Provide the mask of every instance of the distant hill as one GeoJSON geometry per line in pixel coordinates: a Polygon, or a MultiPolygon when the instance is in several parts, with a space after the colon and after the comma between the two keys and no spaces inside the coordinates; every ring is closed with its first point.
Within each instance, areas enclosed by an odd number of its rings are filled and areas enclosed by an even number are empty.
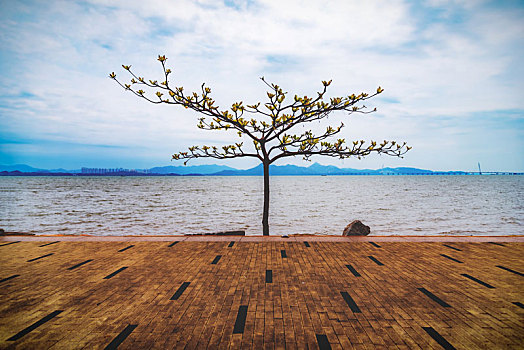
{"type": "Polygon", "coordinates": [[[81,173],[81,169],[78,169],[68,170],[61,168],[57,168],[59,169],[53,169],[49,170],[49,172],[54,173],[81,173]]]}
{"type": "Polygon", "coordinates": [[[222,171],[233,170],[237,170],[228,166],[220,165],[198,165],[196,166],[174,166],[154,167],[147,170],[151,173],[158,174],[168,174],[173,173],[182,175],[193,174],[198,174],[207,175],[215,173],[222,171]]]}
{"type": "MultiPolygon", "coordinates": [[[[327,166],[315,163],[308,167],[302,167],[294,165],[286,165],[280,166],[274,165],[270,165],[269,172],[271,176],[314,175],[356,175],[360,174],[365,175],[394,175],[419,174],[431,174],[435,172],[428,170],[404,167],[396,168],[386,168],[375,170],[367,169],[340,168],[333,166],[327,166]]],[[[244,170],[230,169],[211,174],[209,175],[218,176],[259,176],[263,175],[263,166],[261,164],[253,168],[244,170]]]]}
{"type": "Polygon", "coordinates": [[[14,165],[0,165],[0,171],[6,171],[10,172],[14,171],[25,172],[51,172],[48,170],[35,168],[24,164],[16,164],[14,165]]]}
{"type": "Polygon", "coordinates": [[[400,167],[398,168],[384,168],[376,171],[381,174],[385,175],[392,174],[402,174],[419,173],[417,174],[426,173],[433,173],[433,171],[429,170],[420,169],[407,167],[400,167]]]}
{"type": "MultiPolygon", "coordinates": [[[[307,167],[292,165],[270,165],[270,175],[274,176],[325,175],[395,175],[423,174],[432,175],[457,174],[467,174],[464,172],[457,171],[443,172],[436,172],[429,170],[406,167],[374,169],[363,169],[341,168],[330,165],[323,165],[315,163],[307,167]]],[[[138,171],[133,170],[129,171],[129,175],[139,176],[150,175],[160,176],[165,175],[183,175],[224,176],[263,176],[263,166],[261,164],[252,168],[243,170],[223,165],[170,166],[155,167],[138,171]]],[[[81,170],[54,169],[50,170],[36,168],[23,164],[17,164],[15,165],[0,165],[0,172],[5,172],[1,175],[18,175],[18,172],[38,175],[76,174],[81,172],[81,170]]],[[[95,175],[93,174],[77,174],[80,175],[95,175]]]]}
{"type": "MultiPolygon", "coordinates": [[[[206,175],[226,170],[236,170],[236,169],[223,165],[199,165],[195,166],[173,166],[155,167],[148,169],[144,169],[153,174],[177,174],[181,175],[196,174],[206,175]]],[[[49,170],[45,169],[36,168],[23,164],[16,164],[14,165],[0,165],[0,172],[4,171],[11,172],[17,171],[24,173],[70,173],[72,174],[81,173],[81,169],[68,170],[62,168],[49,170]]]]}

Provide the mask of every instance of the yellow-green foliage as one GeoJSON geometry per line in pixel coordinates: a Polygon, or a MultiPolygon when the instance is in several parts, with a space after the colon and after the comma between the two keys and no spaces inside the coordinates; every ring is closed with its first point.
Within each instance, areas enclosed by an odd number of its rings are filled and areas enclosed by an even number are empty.
{"type": "Polygon", "coordinates": [[[316,136],[311,130],[293,134],[293,130],[296,126],[327,118],[332,112],[343,111],[349,113],[373,113],[376,109],[368,111],[363,102],[383,92],[383,88],[379,86],[374,94],[362,93],[325,99],[326,92],[332,81],[322,81],[322,89],[316,93],[316,97],[294,95],[291,102],[284,103],[288,94],[279,85],[268,83],[262,76],[261,80],[270,88],[267,94],[268,101],[264,105],[260,102],[244,105],[243,101],[233,103],[230,108],[221,109],[211,96],[211,89],[203,84],[199,92],[184,93],[184,87],[171,87],[168,77],[172,72],[166,65],[167,57],[158,55],[158,60],[162,66],[164,76],[161,83],[156,80],[147,80],[134,74],[130,65],[121,65],[133,76],[129,84],[121,83],[113,71],[109,76],[125,89],[152,103],[180,105],[202,115],[198,120],[197,128],[209,130],[235,130],[239,137],[248,137],[255,148],[251,151],[245,151],[243,142],[221,147],[197,146],[190,147],[188,152],[178,152],[171,157],[176,160],[183,159],[187,160],[203,157],[222,159],[241,157],[255,157],[269,164],[280,158],[292,156],[301,156],[307,160],[314,155],[321,155],[342,158],[354,156],[360,158],[373,152],[400,157],[410,149],[405,143],[400,144],[394,141],[384,140],[381,144],[371,141],[368,145],[363,141],[354,141],[347,144],[344,138],[340,138],[331,142],[327,140],[338,134],[344,126],[343,122],[338,126],[328,126],[324,132],[316,136]],[[259,118],[247,117],[248,113],[259,118]],[[150,90],[149,94],[141,88],[150,90]],[[169,98],[163,96],[166,92],[169,98]]]}

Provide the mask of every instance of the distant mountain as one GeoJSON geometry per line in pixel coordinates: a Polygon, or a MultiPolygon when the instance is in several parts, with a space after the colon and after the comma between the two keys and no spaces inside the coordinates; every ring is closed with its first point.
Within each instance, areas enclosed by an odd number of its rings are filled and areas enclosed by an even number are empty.
{"type": "MultiPolygon", "coordinates": [[[[430,174],[434,172],[430,170],[403,167],[399,168],[385,168],[376,170],[366,169],[339,168],[334,166],[327,166],[315,163],[308,167],[303,167],[292,165],[286,165],[280,166],[274,165],[270,165],[269,172],[271,176],[300,175],[356,175],[360,174],[371,175],[392,175],[421,174],[430,174]]],[[[259,176],[263,175],[263,166],[261,164],[253,168],[245,170],[230,169],[211,174],[209,175],[218,176],[259,176]]]]}
{"type": "Polygon", "coordinates": [[[81,173],[81,169],[67,170],[68,169],[59,168],[57,169],[53,169],[49,170],[49,172],[54,173],[81,173]]]}
{"type": "Polygon", "coordinates": [[[207,175],[223,171],[237,170],[228,166],[220,165],[198,165],[196,166],[174,166],[154,167],[147,170],[151,173],[158,174],[168,174],[173,173],[182,175],[193,174],[198,174],[207,175]]]}
{"type": "Polygon", "coordinates": [[[307,168],[310,173],[313,174],[325,175],[332,174],[339,174],[347,170],[355,171],[359,171],[358,170],[352,169],[342,169],[335,166],[326,166],[315,162],[312,165],[307,168]]]}
{"type": "MultiPolygon", "coordinates": [[[[456,171],[444,172],[436,172],[429,170],[408,167],[388,168],[376,169],[378,170],[366,169],[340,168],[330,165],[327,166],[316,163],[307,167],[303,167],[294,165],[270,165],[270,175],[274,176],[325,175],[401,175],[417,174],[421,175],[466,174],[465,172],[456,171]]],[[[193,175],[216,176],[263,176],[263,167],[260,163],[259,165],[249,169],[241,170],[222,165],[171,166],[157,167],[138,171],[132,170],[125,170],[131,175],[137,176],[148,175],[153,175],[160,176],[169,174],[176,175],[193,175]]],[[[0,172],[9,173],[15,172],[28,173],[35,173],[35,175],[72,174],[81,173],[81,170],[77,170],[55,169],[51,170],[39,169],[23,164],[15,165],[0,165],[0,172]]],[[[78,174],[81,175],[93,175],[91,174],[78,174]]]]}
{"type": "MultiPolygon", "coordinates": [[[[226,170],[235,170],[237,169],[222,165],[199,165],[195,166],[174,166],[154,167],[146,170],[150,173],[155,174],[180,174],[178,175],[197,174],[206,175],[226,170]]],[[[68,170],[62,168],[49,170],[45,169],[36,168],[23,164],[16,164],[14,165],[0,165],[0,172],[5,171],[10,172],[17,171],[25,173],[70,173],[72,174],[81,173],[81,169],[68,170]]]]}
{"type": "Polygon", "coordinates": [[[5,171],[12,172],[10,171],[30,172],[49,172],[49,170],[35,168],[24,164],[16,164],[14,165],[0,165],[0,171],[5,171]]]}
{"type": "Polygon", "coordinates": [[[401,167],[397,168],[385,168],[377,170],[376,171],[381,174],[385,175],[394,174],[406,174],[415,173],[419,174],[426,173],[433,173],[433,171],[429,170],[420,169],[407,167],[401,167]]]}

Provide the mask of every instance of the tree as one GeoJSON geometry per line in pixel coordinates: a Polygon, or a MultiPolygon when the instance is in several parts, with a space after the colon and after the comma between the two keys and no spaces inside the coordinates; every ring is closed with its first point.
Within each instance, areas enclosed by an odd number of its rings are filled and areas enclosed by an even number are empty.
{"type": "Polygon", "coordinates": [[[186,164],[190,159],[205,158],[226,159],[244,157],[258,158],[263,164],[264,181],[263,234],[269,236],[269,199],[270,195],[269,176],[269,165],[279,159],[287,157],[301,156],[306,160],[316,155],[344,158],[355,157],[362,158],[374,152],[377,153],[400,157],[410,149],[405,142],[401,144],[394,141],[384,141],[378,145],[374,140],[368,144],[363,140],[348,143],[342,138],[328,142],[344,128],[343,122],[338,127],[328,126],[323,134],[317,135],[310,130],[297,134],[292,131],[296,126],[327,118],[332,112],[341,111],[352,113],[373,113],[376,109],[369,111],[361,103],[383,92],[381,86],[372,94],[363,93],[326,99],[325,94],[331,81],[322,81],[323,86],[316,97],[300,96],[294,95],[293,100],[286,103],[287,93],[280,86],[267,82],[262,76],[261,80],[270,88],[267,93],[268,101],[262,105],[258,103],[251,105],[240,102],[233,103],[230,108],[221,109],[210,96],[212,90],[203,83],[200,92],[186,93],[183,87],[171,87],[169,77],[172,72],[166,65],[166,56],[159,56],[157,60],[161,63],[164,74],[161,81],[149,80],[134,74],[129,65],[121,66],[131,74],[130,84],[120,82],[113,71],[109,76],[126,90],[154,104],[165,104],[180,105],[193,110],[201,115],[198,122],[198,128],[208,130],[235,130],[240,138],[247,137],[253,144],[251,151],[244,151],[244,142],[219,147],[202,145],[189,147],[188,152],[178,152],[171,157],[175,160],[184,159],[186,164]],[[142,88],[154,91],[154,95],[148,96],[142,88]],[[247,115],[260,116],[258,120],[247,115]]]}

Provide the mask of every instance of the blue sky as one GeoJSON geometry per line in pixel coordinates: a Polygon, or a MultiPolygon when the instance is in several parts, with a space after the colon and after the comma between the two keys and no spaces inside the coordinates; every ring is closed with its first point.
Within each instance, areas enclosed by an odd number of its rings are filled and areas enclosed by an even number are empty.
{"type": "MultiPolygon", "coordinates": [[[[161,71],[156,56],[164,53],[174,73],[171,81],[195,91],[204,81],[210,86],[219,106],[228,106],[235,101],[264,102],[265,88],[258,77],[263,76],[291,93],[314,95],[323,80],[333,79],[331,94],[335,96],[374,90],[380,85],[386,89],[382,95],[368,102],[379,111],[369,115],[333,115],[327,122],[312,128],[323,128],[344,121],[343,138],[405,141],[414,148],[402,159],[374,155],[362,160],[352,159],[312,158],[320,163],[353,168],[368,168],[408,166],[438,170],[475,170],[479,161],[484,170],[524,171],[524,64],[524,4],[520,1],[329,1],[181,1],[2,1],[0,5],[0,164],[22,163],[41,168],[117,167],[142,168],[172,164],[170,155],[195,144],[220,145],[239,141],[233,132],[203,131],[196,128],[197,114],[175,107],[151,105],[125,92],[106,76],[114,70],[119,77],[126,78],[120,64],[129,64],[145,78],[159,79],[161,71]]],[[[239,168],[255,166],[256,162],[239,159],[220,163],[239,168]]],[[[287,158],[282,164],[310,165],[300,159],[287,158]]],[[[191,164],[218,163],[214,161],[198,160],[191,164]]]]}

